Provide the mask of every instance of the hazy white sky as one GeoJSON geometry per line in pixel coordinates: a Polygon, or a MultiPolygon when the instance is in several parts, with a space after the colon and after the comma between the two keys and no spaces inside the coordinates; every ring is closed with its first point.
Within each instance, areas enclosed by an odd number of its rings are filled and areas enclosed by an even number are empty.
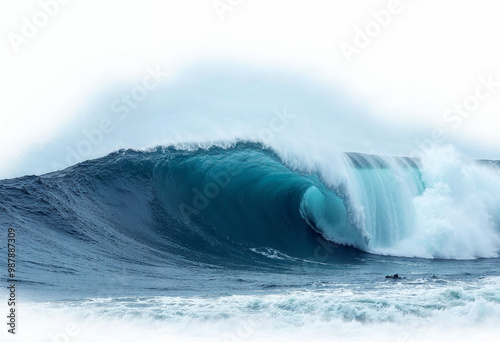
{"type": "Polygon", "coordinates": [[[398,122],[409,127],[424,127],[431,134],[436,127],[444,126],[455,140],[477,152],[477,157],[500,158],[500,117],[500,46],[498,42],[500,1],[409,1],[243,0],[138,0],[134,1],[60,0],[23,1],[1,1],[0,10],[2,35],[1,64],[2,84],[0,138],[0,178],[47,170],[47,168],[19,169],[33,149],[52,142],[61,131],[75,129],[73,123],[83,115],[79,109],[101,90],[121,82],[132,82],[143,77],[145,67],[159,65],[169,71],[173,83],[179,71],[201,62],[224,64],[226,60],[243,65],[260,65],[314,78],[341,88],[353,98],[365,103],[381,121],[398,122]],[[472,110],[445,114],[453,105],[467,106],[472,110]],[[345,51],[352,52],[347,59],[345,51]]]}

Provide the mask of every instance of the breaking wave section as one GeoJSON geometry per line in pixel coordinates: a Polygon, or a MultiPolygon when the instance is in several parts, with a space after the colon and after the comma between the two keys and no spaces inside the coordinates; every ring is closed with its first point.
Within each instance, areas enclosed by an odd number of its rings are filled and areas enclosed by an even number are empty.
{"type": "MultiPolygon", "coordinates": [[[[314,153],[292,153],[272,149],[257,143],[239,142],[227,145],[170,147],[160,147],[146,151],[120,150],[102,158],[83,162],[67,169],[40,176],[31,176],[0,181],[0,219],[4,225],[20,224],[33,243],[30,260],[50,248],[61,251],[56,255],[44,255],[42,259],[57,264],[58,259],[75,269],[88,255],[89,245],[98,257],[156,263],[201,262],[214,265],[235,266],[266,260],[318,260],[318,246],[332,245],[353,247],[366,252],[385,255],[430,258],[463,259],[498,257],[500,248],[500,174],[498,161],[467,161],[449,147],[423,160],[352,153],[314,157],[314,153]]],[[[344,247],[335,249],[337,254],[350,250],[344,247]]]]}

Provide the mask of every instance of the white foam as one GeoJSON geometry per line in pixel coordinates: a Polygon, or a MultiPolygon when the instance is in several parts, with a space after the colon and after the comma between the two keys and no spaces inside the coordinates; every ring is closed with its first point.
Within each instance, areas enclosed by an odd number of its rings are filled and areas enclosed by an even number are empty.
{"type": "Polygon", "coordinates": [[[335,340],[350,341],[396,341],[400,342],[438,340],[443,341],[473,341],[482,338],[486,341],[493,341],[500,333],[500,277],[491,277],[472,284],[457,282],[444,285],[434,284],[383,284],[372,290],[363,290],[346,288],[316,291],[298,291],[276,294],[263,294],[205,297],[164,297],[101,299],[74,302],[22,303],[18,334],[15,338],[9,337],[2,330],[2,340],[11,341],[241,341],[327,341],[335,340]]]}
{"type": "Polygon", "coordinates": [[[354,246],[373,253],[400,256],[432,258],[463,259],[472,259],[480,257],[498,257],[500,250],[500,171],[496,168],[475,162],[462,157],[451,145],[437,150],[432,154],[427,155],[421,162],[420,174],[400,165],[401,159],[389,157],[375,157],[365,156],[362,161],[369,164],[367,169],[359,169],[348,163],[339,169],[337,174],[331,171],[334,167],[328,160],[316,166],[318,172],[332,189],[340,188],[337,192],[344,199],[349,215],[350,227],[338,222],[338,205],[329,200],[318,191],[313,194],[310,190],[306,194],[302,207],[307,206],[302,212],[309,212],[325,238],[340,243],[354,246]],[[377,160],[382,160],[386,165],[383,169],[376,165],[377,160]]]}

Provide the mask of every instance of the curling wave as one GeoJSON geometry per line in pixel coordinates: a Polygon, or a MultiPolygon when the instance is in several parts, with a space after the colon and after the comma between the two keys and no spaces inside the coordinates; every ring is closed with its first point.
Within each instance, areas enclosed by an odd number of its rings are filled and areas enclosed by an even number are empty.
{"type": "MultiPolygon", "coordinates": [[[[0,181],[0,219],[3,225],[20,224],[32,241],[53,246],[71,246],[55,256],[43,256],[49,264],[50,258],[87,257],[90,245],[93,252],[101,257],[142,260],[145,264],[160,260],[164,263],[179,263],[180,259],[190,262],[236,266],[261,259],[264,251],[274,251],[268,259],[318,260],[318,246],[345,245],[370,253],[399,256],[434,258],[467,259],[482,257],[498,257],[500,248],[500,175],[498,163],[465,161],[451,148],[438,152],[426,160],[347,153],[340,155],[340,163],[307,165],[298,157],[276,151],[257,143],[240,142],[230,146],[202,148],[159,147],[148,151],[121,150],[99,159],[87,161],[64,170],[40,176],[31,176],[0,181]]],[[[339,248],[335,253],[343,253],[347,249],[339,248]]]]}

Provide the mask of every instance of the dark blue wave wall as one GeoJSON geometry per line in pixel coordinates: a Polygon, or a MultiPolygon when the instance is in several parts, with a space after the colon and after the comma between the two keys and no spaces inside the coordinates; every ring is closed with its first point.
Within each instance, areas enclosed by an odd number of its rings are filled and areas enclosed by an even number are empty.
{"type": "Polygon", "coordinates": [[[243,267],[253,262],[262,264],[262,260],[252,249],[271,248],[294,257],[314,260],[320,247],[331,246],[302,218],[300,208],[304,193],[312,186],[324,188],[317,177],[298,173],[287,168],[274,153],[257,144],[241,143],[229,148],[213,147],[209,149],[179,150],[172,148],[160,148],[147,152],[129,150],[116,152],[102,158],[85,162],[64,170],[40,176],[25,177],[0,181],[0,225],[13,226],[20,230],[24,240],[30,242],[25,246],[24,257],[40,269],[60,268],[63,272],[77,272],[98,263],[113,267],[113,261],[141,263],[148,265],[176,265],[195,262],[209,265],[243,267]]]}

